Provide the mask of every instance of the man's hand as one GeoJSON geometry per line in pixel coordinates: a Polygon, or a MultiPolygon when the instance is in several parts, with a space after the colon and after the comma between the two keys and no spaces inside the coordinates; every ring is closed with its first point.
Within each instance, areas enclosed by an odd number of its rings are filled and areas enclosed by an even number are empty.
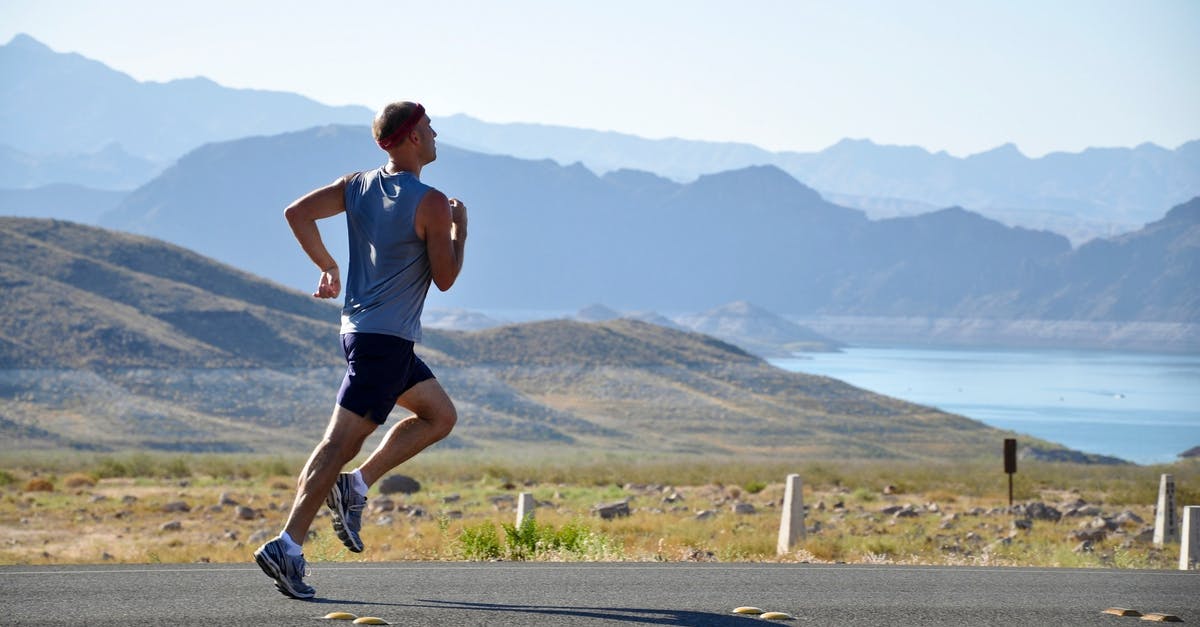
{"type": "Polygon", "coordinates": [[[450,198],[449,202],[451,210],[451,219],[454,226],[454,239],[460,239],[465,238],[467,227],[467,209],[465,204],[460,200],[456,198],[450,198]]]}
{"type": "Polygon", "coordinates": [[[339,295],[341,287],[338,266],[335,265],[322,272],[317,290],[312,296],[323,299],[335,298],[339,295]]]}

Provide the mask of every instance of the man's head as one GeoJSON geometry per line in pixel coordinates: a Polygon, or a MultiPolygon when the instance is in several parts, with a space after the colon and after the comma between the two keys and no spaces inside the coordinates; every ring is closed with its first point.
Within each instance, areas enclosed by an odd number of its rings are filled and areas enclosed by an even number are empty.
{"type": "Polygon", "coordinates": [[[375,117],[373,125],[373,133],[377,142],[385,151],[406,142],[412,132],[425,116],[424,107],[418,103],[405,101],[391,103],[382,108],[375,117]]]}

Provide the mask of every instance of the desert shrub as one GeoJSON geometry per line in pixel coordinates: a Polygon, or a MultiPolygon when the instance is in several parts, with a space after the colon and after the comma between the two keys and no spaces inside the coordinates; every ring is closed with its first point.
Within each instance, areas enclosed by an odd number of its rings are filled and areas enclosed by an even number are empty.
{"type": "Polygon", "coordinates": [[[503,543],[494,523],[484,522],[463,528],[458,536],[457,545],[459,556],[470,560],[481,560],[502,558],[512,560],[551,559],[586,560],[618,557],[622,552],[618,542],[593,530],[580,520],[571,521],[556,529],[552,524],[539,523],[532,517],[528,517],[519,525],[502,522],[503,543]]]}
{"type": "Polygon", "coordinates": [[[595,531],[582,521],[577,519],[569,522],[557,529],[551,524],[539,524],[531,517],[523,521],[519,527],[511,524],[503,524],[506,536],[506,557],[516,560],[531,559],[552,559],[591,560],[608,559],[620,556],[622,550],[619,543],[601,533],[595,531]]]}
{"type": "Polygon", "coordinates": [[[577,520],[566,524],[553,535],[554,542],[552,547],[572,554],[581,555],[586,549],[590,541],[601,537],[581,521],[577,520]]]}
{"type": "Polygon", "coordinates": [[[0,487],[6,487],[13,484],[17,481],[16,477],[9,472],[5,470],[0,470],[0,487]]]}
{"type": "Polygon", "coordinates": [[[192,476],[192,472],[186,459],[182,457],[174,457],[164,463],[162,467],[162,472],[165,476],[178,479],[192,476]]]}
{"type": "Polygon", "coordinates": [[[143,453],[134,453],[128,457],[125,463],[123,464],[126,469],[126,476],[130,477],[143,478],[153,477],[157,475],[157,466],[154,459],[150,455],[143,453]]]}
{"type": "Polygon", "coordinates": [[[37,477],[29,480],[24,487],[24,491],[29,492],[50,492],[54,491],[54,484],[49,480],[41,477],[37,477]]]}
{"type": "Polygon", "coordinates": [[[539,530],[539,527],[533,517],[526,517],[519,526],[507,523],[501,524],[505,534],[507,558],[515,560],[525,560],[537,554],[539,546],[539,531],[545,533],[546,529],[539,530]]]}
{"type": "Polygon", "coordinates": [[[228,458],[215,456],[205,456],[195,460],[192,465],[195,472],[211,477],[221,479],[234,479],[239,478],[243,479],[248,478],[244,472],[244,469],[240,468],[232,461],[228,458]]]}
{"type": "Polygon", "coordinates": [[[888,536],[874,536],[863,539],[860,545],[860,549],[867,555],[871,555],[887,557],[895,557],[899,552],[899,548],[895,539],[888,536]]]}
{"type": "Polygon", "coordinates": [[[128,467],[120,461],[110,457],[106,457],[98,460],[94,472],[100,479],[109,478],[117,478],[130,476],[128,467]]]}
{"type": "Polygon", "coordinates": [[[299,470],[299,466],[296,466],[282,458],[272,458],[261,463],[258,475],[264,477],[295,476],[299,470]]]}
{"type": "Polygon", "coordinates": [[[960,494],[946,489],[936,489],[928,492],[924,495],[926,500],[932,502],[941,504],[956,503],[960,494]]]}
{"type": "Polygon", "coordinates": [[[861,502],[871,502],[876,500],[877,496],[875,492],[865,487],[859,487],[854,490],[851,495],[853,498],[861,502]]]}
{"type": "Polygon", "coordinates": [[[64,487],[73,489],[94,487],[97,483],[96,478],[90,475],[81,473],[74,473],[64,478],[63,483],[64,487]]]}
{"type": "Polygon", "coordinates": [[[803,549],[808,552],[813,559],[823,561],[835,561],[843,559],[845,554],[843,543],[836,538],[827,536],[817,536],[807,538],[803,544],[803,549]]]}
{"type": "Polygon", "coordinates": [[[757,494],[763,490],[767,487],[767,483],[760,481],[752,481],[747,483],[744,487],[745,491],[750,494],[757,494]]]}
{"type": "Polygon", "coordinates": [[[493,523],[489,521],[485,521],[478,524],[464,527],[458,536],[458,547],[462,558],[469,560],[487,560],[499,558],[502,552],[499,536],[493,523]]]}

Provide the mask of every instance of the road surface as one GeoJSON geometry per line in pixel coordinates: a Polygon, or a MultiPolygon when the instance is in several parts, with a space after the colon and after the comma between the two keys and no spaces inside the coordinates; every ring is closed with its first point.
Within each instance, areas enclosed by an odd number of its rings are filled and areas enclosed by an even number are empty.
{"type": "Polygon", "coordinates": [[[1103,609],[1116,606],[1177,615],[1187,623],[1200,624],[1200,572],[901,566],[709,563],[317,563],[308,581],[318,589],[315,601],[299,601],[282,597],[254,564],[39,566],[0,566],[0,625],[307,625],[330,627],[350,622],[317,620],[333,610],[378,617],[397,625],[692,625],[745,626],[775,622],[730,614],[736,606],[754,606],[795,616],[782,625],[1145,625],[1137,619],[1102,614],[1103,609]]]}

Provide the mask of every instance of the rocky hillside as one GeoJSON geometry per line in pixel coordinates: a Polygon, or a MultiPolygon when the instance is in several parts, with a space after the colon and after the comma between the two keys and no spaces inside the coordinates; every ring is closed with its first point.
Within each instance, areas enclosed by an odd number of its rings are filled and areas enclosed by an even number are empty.
{"type": "Polygon", "coordinates": [[[164,242],[60,221],[0,217],[0,283],[4,289],[5,314],[0,320],[0,361],[8,367],[144,367],[157,368],[198,367],[307,366],[336,364],[336,355],[330,356],[329,327],[338,316],[336,308],[164,242]]]}

